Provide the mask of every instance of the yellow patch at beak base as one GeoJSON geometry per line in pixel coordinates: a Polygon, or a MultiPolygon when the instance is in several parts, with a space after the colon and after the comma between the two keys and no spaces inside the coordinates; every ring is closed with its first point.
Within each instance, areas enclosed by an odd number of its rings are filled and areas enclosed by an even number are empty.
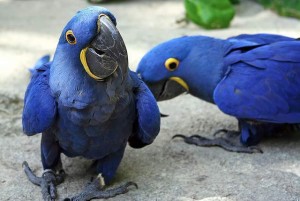
{"type": "Polygon", "coordinates": [[[179,77],[170,77],[170,80],[172,80],[176,82],[182,86],[182,87],[188,91],[189,91],[189,87],[185,81],[179,77]]]}
{"type": "Polygon", "coordinates": [[[88,75],[97,80],[99,81],[103,80],[101,78],[95,75],[91,72],[86,60],[86,54],[87,48],[85,48],[81,50],[80,55],[80,59],[83,66],[85,70],[88,74],[88,75]]]}

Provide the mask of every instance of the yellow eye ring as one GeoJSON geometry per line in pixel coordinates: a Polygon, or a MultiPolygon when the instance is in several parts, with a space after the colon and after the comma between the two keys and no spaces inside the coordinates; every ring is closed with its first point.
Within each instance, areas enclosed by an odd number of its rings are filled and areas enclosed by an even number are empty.
{"type": "Polygon", "coordinates": [[[165,67],[168,69],[166,70],[173,71],[177,69],[179,65],[179,61],[175,58],[170,58],[165,61],[165,67]]]}
{"type": "Polygon", "coordinates": [[[69,44],[73,45],[77,43],[76,38],[72,30],[68,30],[66,33],[66,39],[69,44]]]}

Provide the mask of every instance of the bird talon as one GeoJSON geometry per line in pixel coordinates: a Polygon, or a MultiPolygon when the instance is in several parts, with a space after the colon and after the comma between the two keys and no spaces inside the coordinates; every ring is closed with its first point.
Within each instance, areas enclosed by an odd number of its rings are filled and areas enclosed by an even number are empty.
{"type": "Polygon", "coordinates": [[[220,129],[216,131],[213,133],[214,138],[215,137],[224,133],[228,133],[228,130],[226,129],[220,129]]]}
{"type": "Polygon", "coordinates": [[[51,198],[54,199],[56,198],[56,189],[54,184],[52,183],[50,183],[49,186],[49,193],[51,198]]]}
{"type": "Polygon", "coordinates": [[[164,117],[162,118],[167,117],[169,116],[169,115],[161,113],[160,112],[160,117],[164,117]]]}
{"type": "Polygon", "coordinates": [[[177,134],[173,136],[172,139],[172,140],[176,138],[181,138],[185,140],[185,139],[189,137],[186,136],[181,134],[177,134]]]}
{"type": "Polygon", "coordinates": [[[39,177],[34,174],[25,160],[22,165],[25,173],[30,182],[36,185],[41,187],[42,192],[42,196],[44,200],[50,201],[54,201],[55,200],[57,196],[56,195],[57,191],[56,190],[56,186],[61,183],[64,180],[65,172],[62,170],[61,169],[57,175],[54,170],[49,169],[45,169],[43,172],[42,177],[39,177]]]}
{"type": "Polygon", "coordinates": [[[127,182],[125,186],[127,187],[125,188],[131,187],[129,186],[133,186],[137,189],[138,189],[138,185],[134,182],[127,182]]]}
{"type": "Polygon", "coordinates": [[[130,189],[128,188],[131,186],[138,188],[138,186],[136,183],[132,182],[128,182],[117,187],[109,189],[103,190],[105,189],[101,188],[100,183],[94,180],[94,181],[86,186],[82,192],[70,198],[67,198],[63,199],[64,201],[79,200],[89,200],[95,198],[111,198],[121,194],[127,193],[130,189]]]}
{"type": "Polygon", "coordinates": [[[23,169],[28,168],[30,169],[27,161],[23,161],[22,166],[23,169]]]}

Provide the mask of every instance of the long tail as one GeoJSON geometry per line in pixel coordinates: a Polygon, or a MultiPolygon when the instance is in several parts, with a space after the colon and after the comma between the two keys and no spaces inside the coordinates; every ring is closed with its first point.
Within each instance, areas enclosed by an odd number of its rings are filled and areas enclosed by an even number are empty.
{"type": "Polygon", "coordinates": [[[33,67],[29,68],[29,70],[31,73],[32,74],[38,69],[42,67],[42,66],[50,61],[50,55],[45,55],[39,59],[38,60],[33,67]]]}

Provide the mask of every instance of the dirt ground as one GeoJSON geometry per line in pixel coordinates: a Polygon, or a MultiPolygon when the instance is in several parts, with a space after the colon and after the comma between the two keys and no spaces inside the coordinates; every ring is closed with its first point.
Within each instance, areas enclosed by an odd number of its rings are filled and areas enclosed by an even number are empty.
{"type": "MultiPolygon", "coordinates": [[[[209,201],[300,201],[300,135],[294,134],[265,140],[261,142],[260,147],[264,150],[264,154],[240,154],[227,152],[219,148],[202,148],[185,144],[180,140],[171,140],[172,135],[179,133],[191,134],[198,133],[209,137],[216,130],[221,128],[236,129],[236,120],[221,113],[215,106],[201,101],[188,95],[184,95],[170,101],[159,103],[162,112],[171,115],[162,120],[160,135],[152,145],[140,150],[136,150],[128,147],[112,186],[127,181],[133,181],[138,183],[139,189],[133,189],[126,194],[108,200],[165,201],[190,201],[194,200],[209,201]]],[[[33,0],[0,0],[0,186],[0,201],[11,200],[15,201],[24,200],[41,200],[40,188],[29,183],[21,167],[22,161],[27,160],[33,169],[40,175],[42,171],[39,151],[40,135],[29,137],[22,134],[21,119],[24,92],[29,81],[29,73],[27,69],[42,55],[54,52],[59,36],[64,25],[76,11],[89,5],[85,0],[55,0],[51,1],[33,0]]],[[[139,60],[145,52],[158,43],[177,36],[201,34],[224,38],[242,33],[257,33],[261,32],[282,34],[293,37],[299,37],[300,21],[290,18],[280,17],[251,1],[244,1],[238,6],[236,15],[229,29],[206,31],[192,24],[175,24],[176,19],[184,17],[183,0],[125,0],[124,1],[103,5],[112,11],[117,17],[119,30],[123,36],[128,49],[131,69],[135,69],[139,60]]],[[[71,159],[63,157],[64,167],[68,175],[65,182],[57,187],[61,199],[79,192],[93,174],[86,172],[91,162],[79,158],[71,159]]]]}

